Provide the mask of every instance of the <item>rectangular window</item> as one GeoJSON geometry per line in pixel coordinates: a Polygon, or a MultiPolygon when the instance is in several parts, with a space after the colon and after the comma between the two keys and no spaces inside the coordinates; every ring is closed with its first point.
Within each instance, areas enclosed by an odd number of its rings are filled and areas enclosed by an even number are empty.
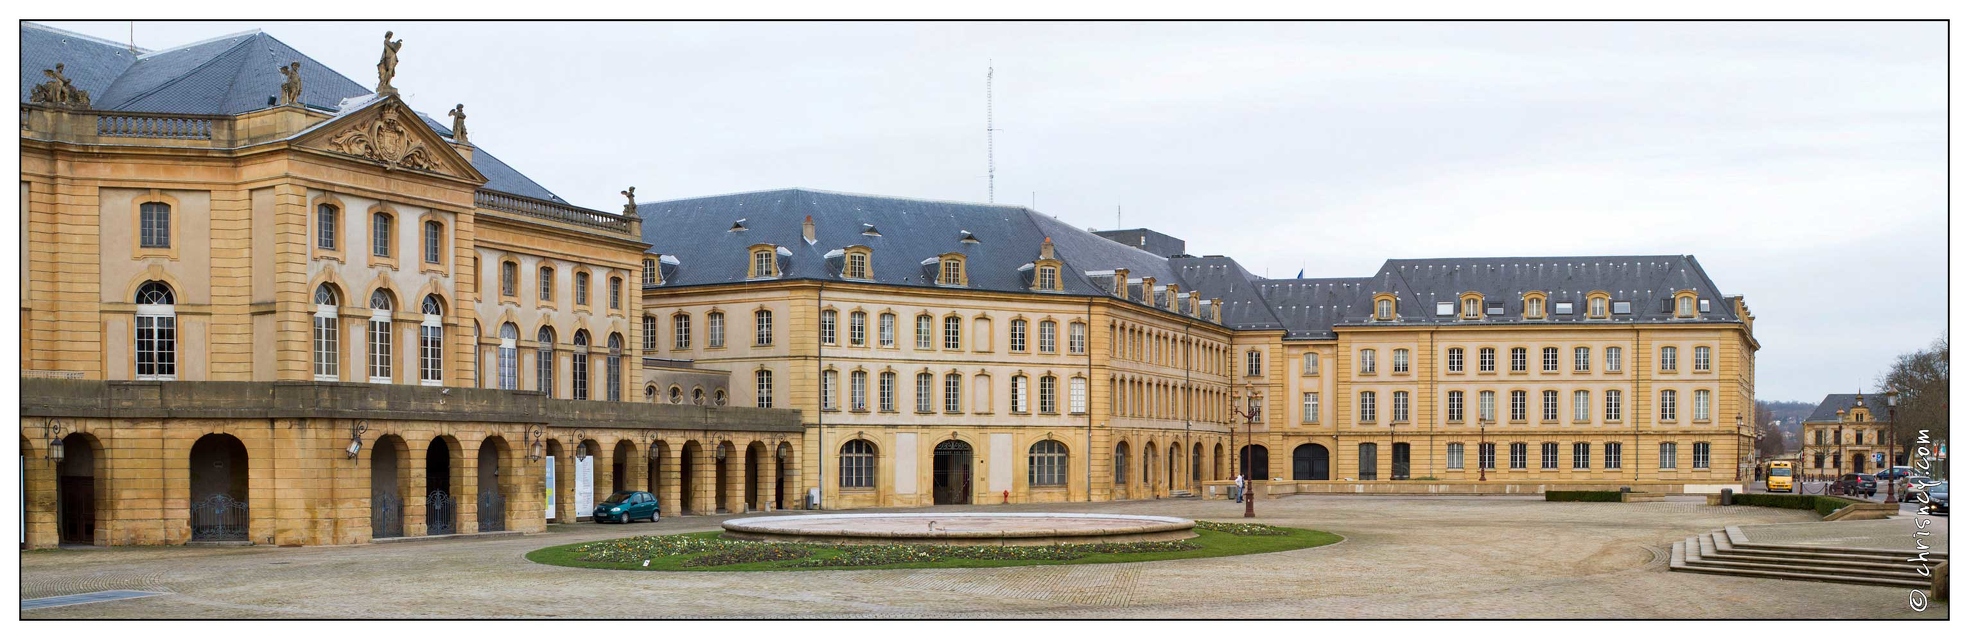
{"type": "Polygon", "coordinates": [[[838,372],[831,370],[821,372],[820,406],[821,410],[837,410],[838,406],[836,398],[838,387],[838,372]]]}
{"type": "Polygon", "coordinates": [[[1042,414],[1053,414],[1058,412],[1057,399],[1057,379],[1053,376],[1041,376],[1039,383],[1039,409],[1042,414]]]}
{"type": "Polygon", "coordinates": [[[1527,460],[1528,448],[1526,443],[1511,443],[1509,451],[1510,458],[1509,459],[1510,469],[1517,470],[1527,469],[1527,460]]]}
{"type": "Polygon", "coordinates": [[[1319,394],[1316,392],[1304,392],[1302,395],[1302,422],[1311,424],[1315,424],[1319,423],[1319,394]]]}
{"type": "Polygon", "coordinates": [[[323,204],[317,207],[317,228],[318,248],[326,250],[336,250],[337,243],[338,210],[335,206],[323,204]]]}
{"type": "Polygon", "coordinates": [[[890,412],[896,411],[896,374],[892,372],[882,372],[879,376],[879,411],[890,412]]]}
{"type": "Polygon", "coordinates": [[[1706,372],[1710,370],[1710,348],[1706,346],[1698,346],[1693,348],[1693,359],[1694,369],[1699,372],[1706,372]]]}
{"type": "MultiPolygon", "coordinates": [[[[1374,349],[1362,349],[1360,352],[1360,373],[1365,374],[1374,374],[1376,370],[1375,353],[1374,349]]],[[[1256,370],[1249,375],[1257,375],[1256,370]]]]}
{"type": "Polygon", "coordinates": [[[1621,420],[1621,391],[1617,390],[1607,390],[1605,396],[1605,421],[1610,422],[1617,422],[1621,420]]]}
{"type": "Polygon", "coordinates": [[[1695,469],[1706,469],[1710,468],[1710,444],[1706,442],[1697,442],[1692,444],[1692,467],[1695,469]]]}
{"type": "Polygon", "coordinates": [[[1520,347],[1518,348],[1512,348],[1510,354],[1511,360],[1510,367],[1512,372],[1527,372],[1527,361],[1528,349],[1520,347]]]}
{"type": "Polygon", "coordinates": [[[1591,393],[1587,390],[1576,390],[1573,395],[1573,420],[1576,422],[1590,422],[1590,401],[1591,393]]]}
{"type": "Polygon", "coordinates": [[[1674,421],[1676,418],[1676,390],[1664,390],[1660,392],[1659,414],[1662,421],[1674,421]]]}
{"type": "Polygon", "coordinates": [[[1541,419],[1545,421],[1557,421],[1559,418],[1559,392],[1555,390],[1546,390],[1541,393],[1542,400],[1541,407],[1541,419]]]}
{"type": "Polygon", "coordinates": [[[1070,379],[1069,394],[1070,403],[1069,409],[1072,414],[1084,414],[1087,410],[1086,378],[1075,377],[1070,379]]]}
{"type": "Polygon", "coordinates": [[[944,412],[949,413],[957,413],[961,411],[962,404],[961,400],[962,378],[961,374],[952,373],[945,376],[944,395],[944,412]]]}
{"type": "Polygon", "coordinates": [[[1038,342],[1038,349],[1040,353],[1051,354],[1057,352],[1057,324],[1049,319],[1039,323],[1038,342]]]}
{"type": "Polygon", "coordinates": [[[1463,443],[1448,443],[1446,451],[1446,465],[1448,470],[1460,470],[1464,469],[1464,447],[1463,443]]]}
{"type": "Polygon", "coordinates": [[[1676,443],[1672,442],[1662,442],[1659,446],[1659,469],[1675,469],[1677,466],[1676,453],[1676,443]]]}
{"type": "Polygon", "coordinates": [[[1693,419],[1697,421],[1706,421],[1710,419],[1710,390],[1695,390],[1694,397],[1693,419]]]}
{"type": "Polygon", "coordinates": [[[1378,460],[1377,443],[1360,443],[1358,447],[1358,469],[1360,480],[1369,481],[1378,480],[1378,460]]]}
{"type": "Polygon", "coordinates": [[[929,373],[921,373],[917,375],[916,396],[917,411],[923,413],[933,412],[933,375],[929,373]]]}
{"type": "Polygon", "coordinates": [[[755,406],[759,408],[770,408],[774,407],[773,396],[773,371],[761,369],[755,372],[756,390],[755,406]]]}
{"type": "Polygon", "coordinates": [[[1446,402],[1447,408],[1447,420],[1450,422],[1462,422],[1464,419],[1464,391],[1450,391],[1446,402]]]}
{"type": "Polygon", "coordinates": [[[1573,312],[1573,302],[1555,302],[1553,305],[1553,313],[1556,315],[1571,315],[1573,312]]]}
{"type": "Polygon", "coordinates": [[[1603,453],[1603,468],[1608,469],[1622,469],[1622,448],[1621,443],[1615,442],[1609,442],[1604,444],[1603,453]]]}
{"type": "Polygon", "coordinates": [[[1447,364],[1447,371],[1451,373],[1462,373],[1464,370],[1464,349],[1459,347],[1448,349],[1446,360],[1447,364]]]}
{"type": "Polygon", "coordinates": [[[589,305],[591,284],[590,283],[590,274],[583,272],[577,272],[574,279],[575,293],[575,305],[589,305]]]}
{"type": "Polygon", "coordinates": [[[426,221],[424,227],[424,262],[431,264],[440,264],[442,251],[442,224],[436,221],[426,221]]]}
{"type": "Polygon", "coordinates": [[[542,301],[551,301],[553,297],[553,284],[554,270],[549,267],[541,267],[538,271],[537,279],[538,289],[538,299],[542,301]]]}
{"type": "Polygon", "coordinates": [[[1410,461],[1411,449],[1409,443],[1399,442],[1393,444],[1391,455],[1391,480],[1408,480],[1410,476],[1410,461]]]}
{"type": "Polygon", "coordinates": [[[618,277],[610,277],[608,283],[609,309],[622,309],[622,279],[618,277]]]}
{"type": "Polygon", "coordinates": [[[175,351],[176,335],[175,315],[165,314],[143,314],[140,310],[140,315],[136,316],[136,350],[137,378],[142,379],[175,379],[176,365],[175,351]]]}
{"type": "MultiPolygon", "coordinates": [[[[1257,350],[1247,351],[1246,365],[1247,363],[1247,376],[1255,377],[1262,375],[1262,356],[1257,350]]],[[[1369,356],[1369,361],[1364,365],[1369,368],[1363,372],[1371,372],[1371,356],[1369,356]]]]}
{"type": "Polygon", "coordinates": [[[831,345],[836,344],[836,328],[838,316],[837,312],[833,310],[825,310],[821,312],[819,332],[822,344],[831,345]]]}
{"type": "Polygon", "coordinates": [[[755,312],[755,346],[770,346],[773,342],[773,322],[771,310],[760,310],[755,312]]]}
{"type": "Polygon", "coordinates": [[[878,323],[878,339],[880,347],[894,347],[896,343],[896,318],[894,314],[884,313],[879,316],[878,323]]]}
{"type": "Polygon", "coordinates": [[[1479,420],[1484,421],[1495,421],[1495,392],[1486,390],[1479,392],[1479,420]]]}
{"type": "Polygon", "coordinates": [[[1455,305],[1453,302],[1439,301],[1436,307],[1436,316],[1452,316],[1455,312],[1455,305]]]}
{"type": "Polygon", "coordinates": [[[1317,375],[1320,373],[1319,357],[1317,353],[1309,352],[1303,355],[1302,366],[1302,374],[1310,376],[1317,375]]]}
{"type": "Polygon", "coordinates": [[[766,278],[774,275],[774,269],[775,265],[774,252],[770,251],[755,251],[753,254],[753,278],[766,278]]]}
{"type": "Polygon", "coordinates": [[[1026,350],[1027,342],[1027,321],[1022,319],[1015,319],[1010,323],[1009,330],[1009,347],[1012,352],[1022,352],[1026,350]]]}
{"type": "Polygon", "coordinates": [[[1391,422],[1402,423],[1408,422],[1409,416],[1409,394],[1405,391],[1394,391],[1391,395],[1391,422]]]}
{"type": "Polygon", "coordinates": [[[1073,354],[1082,354],[1086,353],[1086,324],[1075,322],[1069,325],[1069,352],[1073,354]]]}
{"type": "Polygon", "coordinates": [[[1010,395],[1010,411],[1014,413],[1026,413],[1027,381],[1026,376],[1013,376],[1011,380],[1010,395]]]}
{"type": "Polygon", "coordinates": [[[1369,391],[1364,391],[1360,393],[1360,422],[1365,423],[1371,423],[1375,421],[1376,407],[1376,396],[1375,392],[1369,391]]]}
{"type": "Polygon", "coordinates": [[[1558,468],[1559,444],[1552,442],[1541,443],[1541,470],[1555,470],[1558,468]]]}
{"type": "Polygon", "coordinates": [[[1665,372],[1674,372],[1677,368],[1677,361],[1678,349],[1673,346],[1666,346],[1661,348],[1661,355],[1660,360],[1661,366],[1661,370],[1665,372]]]}
{"type": "Polygon", "coordinates": [[[1612,309],[1614,314],[1620,315],[1631,314],[1631,301],[1614,301],[1612,304],[1612,309]]]}
{"type": "Polygon", "coordinates": [[[846,277],[857,279],[867,279],[867,255],[858,252],[849,254],[846,257],[847,266],[846,271],[846,277]]]}
{"type": "Polygon", "coordinates": [[[1480,469],[1491,470],[1496,469],[1495,462],[1495,443],[1480,443],[1478,448],[1479,458],[1478,462],[1480,469]]]}
{"type": "Polygon", "coordinates": [[[373,318],[368,324],[369,332],[368,346],[369,352],[368,371],[371,383],[388,383],[392,381],[393,370],[392,361],[393,344],[392,327],[386,311],[378,311],[379,315],[373,318]]]}
{"type": "Polygon", "coordinates": [[[1527,414],[1527,392],[1520,390],[1515,390],[1510,392],[1510,420],[1515,421],[1525,421],[1527,414]]]}
{"type": "Polygon", "coordinates": [[[1559,349],[1555,347],[1546,347],[1542,349],[1542,371],[1547,372],[1559,372],[1559,349]]]}
{"type": "Polygon", "coordinates": [[[922,350],[928,350],[933,348],[933,319],[927,315],[919,315],[916,320],[916,348],[922,350]]]}
{"type": "Polygon", "coordinates": [[[949,350],[961,349],[961,319],[957,316],[949,316],[944,319],[943,348],[949,350]]]}
{"type": "Polygon", "coordinates": [[[851,346],[861,347],[866,345],[866,313],[861,311],[855,311],[850,313],[849,341],[851,346]]]}
{"type": "Polygon", "coordinates": [[[643,350],[647,353],[656,351],[659,338],[657,334],[657,322],[655,317],[645,315],[642,319],[642,334],[643,350]]]}
{"type": "Polygon", "coordinates": [[[1590,460],[1591,448],[1590,444],[1583,442],[1578,442],[1573,444],[1573,461],[1572,468],[1575,470],[1590,470],[1590,460]]]}
{"type": "Polygon", "coordinates": [[[673,345],[676,350],[686,350],[691,348],[692,341],[691,316],[685,314],[673,315],[673,345]]]}
{"type": "Polygon", "coordinates": [[[1620,347],[1607,347],[1605,353],[1606,364],[1604,370],[1607,372],[1617,372],[1621,371],[1622,365],[1622,351],[1620,347]]]}
{"type": "Polygon", "coordinates": [[[333,307],[324,307],[331,310],[326,313],[319,312],[313,317],[314,351],[314,379],[319,380],[336,380],[339,376],[339,328],[338,317],[332,312],[333,307]]]}
{"type": "Polygon", "coordinates": [[[850,410],[855,411],[867,411],[867,371],[853,371],[850,375],[851,382],[850,387],[850,410]]]}
{"type": "Polygon", "coordinates": [[[725,346],[724,314],[720,312],[714,312],[707,315],[707,348],[721,348],[725,346]]]}
{"type": "Polygon", "coordinates": [[[442,356],[443,328],[427,314],[427,320],[420,327],[420,381],[427,385],[436,385],[442,383],[442,356]]]}
{"type": "Polygon", "coordinates": [[[1492,373],[1496,371],[1496,353],[1494,348],[1485,347],[1479,350],[1479,373],[1492,373]]]}
{"type": "Polygon", "coordinates": [[[162,202],[148,202],[140,205],[140,248],[170,248],[170,232],[171,210],[170,205],[162,202]]]}
{"type": "Polygon", "coordinates": [[[1576,347],[1574,350],[1574,371],[1583,373],[1590,372],[1591,349],[1588,347],[1576,347]]]}
{"type": "Polygon", "coordinates": [[[1409,349],[1395,349],[1393,355],[1392,368],[1394,373],[1401,374],[1409,372],[1409,349]]]}

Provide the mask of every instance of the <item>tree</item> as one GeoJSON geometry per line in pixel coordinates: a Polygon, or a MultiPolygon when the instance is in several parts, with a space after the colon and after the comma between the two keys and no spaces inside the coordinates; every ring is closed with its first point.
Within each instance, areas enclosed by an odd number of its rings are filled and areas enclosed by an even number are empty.
{"type": "Polygon", "coordinates": [[[1925,349],[1898,356],[1890,371],[1880,379],[1881,389],[1892,387],[1900,391],[1895,414],[1896,436],[1904,446],[1913,443],[1920,431],[1927,431],[1929,440],[1946,440],[1948,436],[1948,339],[1945,334],[1925,349]]]}

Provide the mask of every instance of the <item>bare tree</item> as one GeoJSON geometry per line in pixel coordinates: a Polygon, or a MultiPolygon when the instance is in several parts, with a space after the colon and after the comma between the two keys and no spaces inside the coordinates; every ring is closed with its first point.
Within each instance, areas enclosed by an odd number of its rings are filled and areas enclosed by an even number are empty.
{"type": "Polygon", "coordinates": [[[1945,334],[1925,349],[1900,355],[1891,368],[1879,381],[1881,388],[1893,387],[1900,390],[1895,422],[1897,435],[1902,444],[1911,444],[1920,431],[1926,430],[1931,440],[1948,438],[1948,376],[1949,372],[1948,339],[1945,334]]]}

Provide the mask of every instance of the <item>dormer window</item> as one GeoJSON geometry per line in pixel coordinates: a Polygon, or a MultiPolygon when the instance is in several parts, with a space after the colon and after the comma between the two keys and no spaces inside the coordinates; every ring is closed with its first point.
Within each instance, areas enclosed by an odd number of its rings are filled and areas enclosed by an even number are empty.
{"type": "Polygon", "coordinates": [[[1523,307],[1525,319],[1543,319],[1545,316],[1546,298],[1542,293],[1534,292],[1526,294],[1523,307]]]}
{"type": "Polygon", "coordinates": [[[1552,304],[1554,315],[1572,315],[1574,311],[1572,302],[1557,302],[1552,304]]]}
{"type": "Polygon", "coordinates": [[[1477,319],[1481,318],[1482,310],[1482,299],[1480,295],[1476,294],[1465,294],[1461,299],[1461,305],[1462,309],[1461,316],[1464,319],[1477,319]]]}
{"type": "Polygon", "coordinates": [[[1485,314],[1495,316],[1504,314],[1504,303],[1500,302],[1491,302],[1485,304],[1485,314]]]}
{"type": "Polygon", "coordinates": [[[1612,304],[1612,312],[1617,315],[1624,315],[1631,314],[1631,301],[1614,301],[1612,304]]]}
{"type": "Polygon", "coordinates": [[[777,247],[769,244],[755,245],[749,249],[751,258],[747,277],[753,279],[778,277],[779,273],[777,267],[777,247]]]}
{"type": "Polygon", "coordinates": [[[869,269],[869,254],[864,251],[850,251],[845,256],[843,278],[870,280],[869,269]]]}
{"type": "Polygon", "coordinates": [[[1595,319],[1603,319],[1608,316],[1609,296],[1602,292],[1596,292],[1588,295],[1588,317],[1595,319]]]}
{"type": "Polygon", "coordinates": [[[1702,313],[1709,313],[1711,309],[1710,306],[1710,301],[1707,299],[1702,299],[1698,301],[1698,310],[1702,313]]]}
{"type": "Polygon", "coordinates": [[[1396,300],[1394,296],[1390,294],[1381,294],[1374,297],[1374,319],[1378,321],[1392,321],[1396,319],[1396,300]]]}
{"type": "Polygon", "coordinates": [[[642,284],[645,287],[650,287],[658,284],[658,272],[657,259],[653,257],[645,257],[642,262],[643,271],[642,284]]]}
{"type": "Polygon", "coordinates": [[[1058,268],[1051,266],[1042,266],[1037,268],[1036,287],[1041,290],[1054,291],[1059,290],[1058,268]]]}
{"type": "Polygon", "coordinates": [[[1675,300],[1675,315],[1679,318],[1692,318],[1696,317],[1696,305],[1697,297],[1692,293],[1681,293],[1676,295],[1675,300]]]}
{"type": "Polygon", "coordinates": [[[1455,315],[1455,303],[1446,301],[1437,301],[1436,316],[1451,316],[1455,315]]]}
{"type": "Polygon", "coordinates": [[[961,255],[947,254],[939,258],[939,265],[937,279],[937,284],[947,286],[964,286],[966,282],[966,275],[964,267],[964,259],[961,255]]]}

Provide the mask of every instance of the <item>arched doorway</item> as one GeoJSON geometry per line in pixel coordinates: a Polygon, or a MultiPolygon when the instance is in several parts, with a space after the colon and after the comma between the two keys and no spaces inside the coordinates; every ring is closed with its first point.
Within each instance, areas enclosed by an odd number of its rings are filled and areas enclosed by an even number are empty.
{"type": "Polygon", "coordinates": [[[1191,466],[1191,486],[1192,490],[1198,490],[1201,486],[1203,479],[1203,469],[1202,460],[1204,456],[1204,449],[1202,443],[1195,443],[1192,448],[1192,453],[1190,462],[1191,466]]]}
{"type": "Polygon", "coordinates": [[[457,507],[452,480],[453,454],[450,444],[444,436],[432,439],[427,448],[425,466],[425,515],[426,535],[441,535],[457,533],[457,507]]]}
{"type": "Polygon", "coordinates": [[[548,459],[545,468],[543,482],[546,486],[547,500],[543,510],[546,517],[556,523],[576,521],[576,515],[572,515],[573,501],[574,464],[565,448],[555,439],[548,439],[545,446],[548,459]],[[563,518],[563,513],[571,515],[563,518]]]}
{"type": "Polygon", "coordinates": [[[1182,451],[1180,445],[1171,442],[1168,451],[1168,455],[1165,461],[1165,481],[1172,492],[1176,490],[1179,486],[1183,486],[1179,472],[1179,464],[1182,451]]]}
{"type": "Polygon", "coordinates": [[[1328,449],[1322,445],[1309,443],[1301,445],[1295,448],[1293,454],[1293,480],[1330,480],[1330,458],[1328,449]]]}
{"type": "Polygon", "coordinates": [[[400,537],[404,536],[403,483],[401,476],[406,470],[404,463],[407,456],[407,446],[399,436],[385,435],[377,439],[371,453],[371,509],[372,539],[400,537]]]}
{"type": "MultiPolygon", "coordinates": [[[[646,490],[661,501],[663,494],[661,490],[663,487],[661,478],[663,461],[670,453],[668,445],[660,441],[651,441],[646,462],[646,490]]],[[[660,506],[674,509],[675,505],[660,505],[660,506]]]]}
{"type": "Polygon", "coordinates": [[[1241,448],[1238,462],[1241,473],[1249,480],[1262,480],[1270,478],[1267,447],[1261,445],[1246,445],[1241,448]]]}
{"type": "Polygon", "coordinates": [[[1157,466],[1157,457],[1158,453],[1156,444],[1152,440],[1142,447],[1142,480],[1147,490],[1147,495],[1152,498],[1157,495],[1158,478],[1155,473],[1157,466]]]}
{"type": "Polygon", "coordinates": [[[1222,443],[1214,444],[1214,449],[1212,458],[1211,475],[1214,480],[1226,480],[1224,469],[1226,469],[1224,457],[1225,455],[1225,448],[1222,443]]]}
{"type": "Polygon", "coordinates": [[[788,466],[793,454],[791,444],[782,442],[778,446],[774,461],[775,469],[774,509],[787,509],[785,498],[788,492],[788,486],[792,481],[789,477],[788,466]]]}
{"type": "Polygon", "coordinates": [[[1852,472],[1857,473],[1864,473],[1867,468],[1867,454],[1863,452],[1857,452],[1852,455],[1852,472]]]}
{"type": "Polygon", "coordinates": [[[248,454],[243,444],[232,435],[216,433],[201,437],[191,448],[189,473],[192,500],[190,510],[191,539],[195,541],[242,541],[248,539],[249,511],[248,454]]]}
{"type": "Polygon", "coordinates": [[[1126,441],[1116,443],[1112,461],[1114,473],[1113,482],[1113,499],[1128,499],[1128,491],[1129,447],[1126,441]]]}
{"type": "Polygon", "coordinates": [[[703,506],[696,495],[698,462],[702,454],[702,446],[694,441],[684,443],[679,465],[680,508],[682,513],[689,514],[704,513],[703,506]]]}
{"type": "Polygon", "coordinates": [[[58,510],[59,540],[61,544],[94,545],[97,525],[96,509],[98,504],[98,468],[101,458],[98,444],[92,436],[84,433],[70,433],[62,439],[64,455],[58,466],[58,510]]]}
{"type": "Polygon", "coordinates": [[[764,506],[761,502],[761,487],[760,478],[761,466],[764,461],[764,447],[761,443],[755,442],[747,446],[745,454],[745,470],[744,474],[745,486],[744,496],[748,511],[764,510],[764,506]]]}
{"type": "Polygon", "coordinates": [[[501,485],[506,476],[502,464],[507,449],[505,441],[500,436],[489,436],[481,444],[478,451],[477,480],[478,487],[477,506],[478,531],[506,531],[506,488],[501,485]]]}
{"type": "Polygon", "coordinates": [[[634,444],[627,440],[621,440],[614,446],[611,464],[611,492],[630,490],[634,485],[629,475],[632,468],[628,462],[636,457],[634,444]]]}
{"type": "Polygon", "coordinates": [[[954,439],[937,444],[933,453],[933,503],[938,505],[951,504],[971,504],[973,453],[970,444],[954,439]]]}

